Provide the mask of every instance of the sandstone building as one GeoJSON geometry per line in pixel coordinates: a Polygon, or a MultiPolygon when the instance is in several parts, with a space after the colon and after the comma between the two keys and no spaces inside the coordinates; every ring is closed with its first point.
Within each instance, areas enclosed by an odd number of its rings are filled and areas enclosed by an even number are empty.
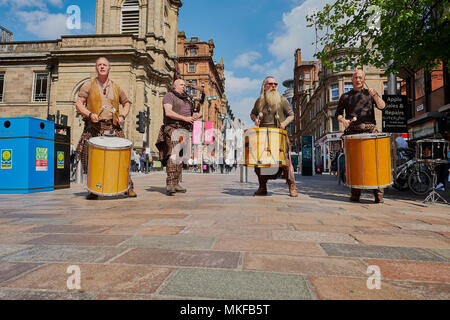
{"type": "Polygon", "coordinates": [[[83,123],[75,108],[78,92],[83,83],[96,76],[95,63],[98,57],[106,56],[111,62],[110,78],[122,87],[133,105],[124,125],[125,136],[138,148],[147,145],[146,135],[136,131],[136,115],[149,107],[150,115],[149,146],[154,153],[156,149],[154,144],[163,119],[162,102],[163,97],[170,87],[174,75],[177,50],[178,12],[183,3],[179,0],[97,0],[96,11],[95,35],[63,36],[58,40],[40,41],[0,42],[0,76],[3,80],[3,91],[0,100],[0,117],[31,116],[46,119],[48,115],[63,114],[68,116],[67,124],[71,127],[71,142],[76,145],[81,135],[83,123]]]}

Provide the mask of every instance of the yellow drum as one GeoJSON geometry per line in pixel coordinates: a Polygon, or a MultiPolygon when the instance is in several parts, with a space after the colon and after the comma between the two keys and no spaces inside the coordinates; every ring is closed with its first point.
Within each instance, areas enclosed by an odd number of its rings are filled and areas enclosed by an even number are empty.
{"type": "Polygon", "coordinates": [[[88,176],[86,188],[92,193],[103,196],[113,196],[123,194],[129,190],[129,177],[132,142],[126,139],[115,137],[100,136],[92,138],[88,141],[89,146],[88,161],[88,176]]]}
{"type": "Polygon", "coordinates": [[[360,134],[344,136],[346,176],[346,184],[350,187],[360,189],[375,189],[388,187],[393,184],[392,176],[391,155],[391,143],[390,134],[384,133],[377,133],[375,134],[360,134]]]}
{"type": "Polygon", "coordinates": [[[269,128],[264,127],[260,128],[253,128],[245,131],[245,165],[252,167],[277,167],[286,166],[287,152],[287,143],[286,145],[287,134],[286,130],[275,128],[269,128]]]}

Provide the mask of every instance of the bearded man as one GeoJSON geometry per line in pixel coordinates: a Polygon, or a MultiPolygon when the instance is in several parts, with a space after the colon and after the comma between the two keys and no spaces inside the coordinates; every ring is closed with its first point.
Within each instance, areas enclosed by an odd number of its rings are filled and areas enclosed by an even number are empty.
{"type": "MultiPolygon", "coordinates": [[[[287,99],[283,96],[281,96],[277,89],[277,83],[274,77],[270,76],[263,81],[260,96],[256,101],[250,115],[250,117],[257,127],[279,128],[284,130],[294,119],[294,114],[287,99]]],[[[289,166],[281,167],[276,174],[268,175],[264,174],[260,168],[255,167],[255,172],[258,177],[259,187],[255,194],[256,195],[267,195],[267,181],[271,179],[276,179],[281,176],[285,177],[289,188],[289,193],[291,197],[298,197],[298,192],[296,186],[293,168],[291,163],[289,161],[289,166]]]]}

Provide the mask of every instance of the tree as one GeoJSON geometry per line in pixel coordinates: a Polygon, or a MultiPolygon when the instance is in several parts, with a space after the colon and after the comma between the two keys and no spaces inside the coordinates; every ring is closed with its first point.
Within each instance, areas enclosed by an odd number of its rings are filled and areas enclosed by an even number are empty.
{"type": "Polygon", "coordinates": [[[316,54],[326,68],[336,69],[331,60],[343,48],[347,48],[347,58],[341,66],[346,67],[352,65],[351,58],[356,59],[359,65],[373,65],[379,68],[387,68],[386,73],[397,73],[404,68],[414,72],[421,69],[430,71],[441,61],[448,62],[450,51],[450,6],[448,0],[337,0],[332,4],[328,4],[320,11],[307,16],[308,26],[315,27],[317,32],[326,33],[317,37],[317,42],[325,48],[316,54]]]}

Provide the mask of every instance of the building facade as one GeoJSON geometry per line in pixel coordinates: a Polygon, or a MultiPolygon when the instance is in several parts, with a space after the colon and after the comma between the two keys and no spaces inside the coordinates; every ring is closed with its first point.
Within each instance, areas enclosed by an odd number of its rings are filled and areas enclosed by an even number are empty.
{"type": "Polygon", "coordinates": [[[163,116],[162,99],[170,88],[174,76],[177,44],[178,13],[182,3],[178,0],[97,0],[95,31],[94,35],[64,36],[56,40],[0,43],[0,76],[3,80],[4,89],[0,105],[0,117],[30,116],[45,119],[50,115],[62,114],[67,116],[67,125],[71,127],[71,143],[77,144],[83,129],[83,122],[75,107],[78,91],[85,82],[96,77],[95,64],[98,57],[104,56],[111,62],[110,78],[123,89],[131,103],[131,109],[124,125],[125,136],[138,148],[148,146],[154,154],[157,150],[155,144],[163,116]],[[136,131],[136,114],[150,109],[150,121],[149,142],[146,135],[136,131]]]}
{"type": "MultiPolygon", "coordinates": [[[[223,118],[227,113],[227,102],[225,92],[224,64],[222,58],[219,64],[214,62],[214,51],[215,45],[212,39],[207,42],[202,41],[197,37],[186,38],[185,32],[181,31],[178,33],[177,48],[178,57],[177,60],[178,64],[177,69],[179,73],[179,77],[200,87],[204,87],[206,98],[204,105],[204,114],[203,121],[214,121],[214,127],[220,131],[223,126],[223,118]]],[[[201,93],[194,89],[188,89],[189,93],[195,97],[199,97],[201,93]]]]}
{"type": "Polygon", "coordinates": [[[417,72],[413,72],[403,69],[402,75],[405,80],[402,84],[400,93],[407,96],[409,107],[408,127],[409,135],[412,141],[428,138],[433,138],[439,133],[442,137],[450,141],[450,77],[448,65],[444,62],[440,62],[432,72],[424,72],[422,69],[417,72]]]}

